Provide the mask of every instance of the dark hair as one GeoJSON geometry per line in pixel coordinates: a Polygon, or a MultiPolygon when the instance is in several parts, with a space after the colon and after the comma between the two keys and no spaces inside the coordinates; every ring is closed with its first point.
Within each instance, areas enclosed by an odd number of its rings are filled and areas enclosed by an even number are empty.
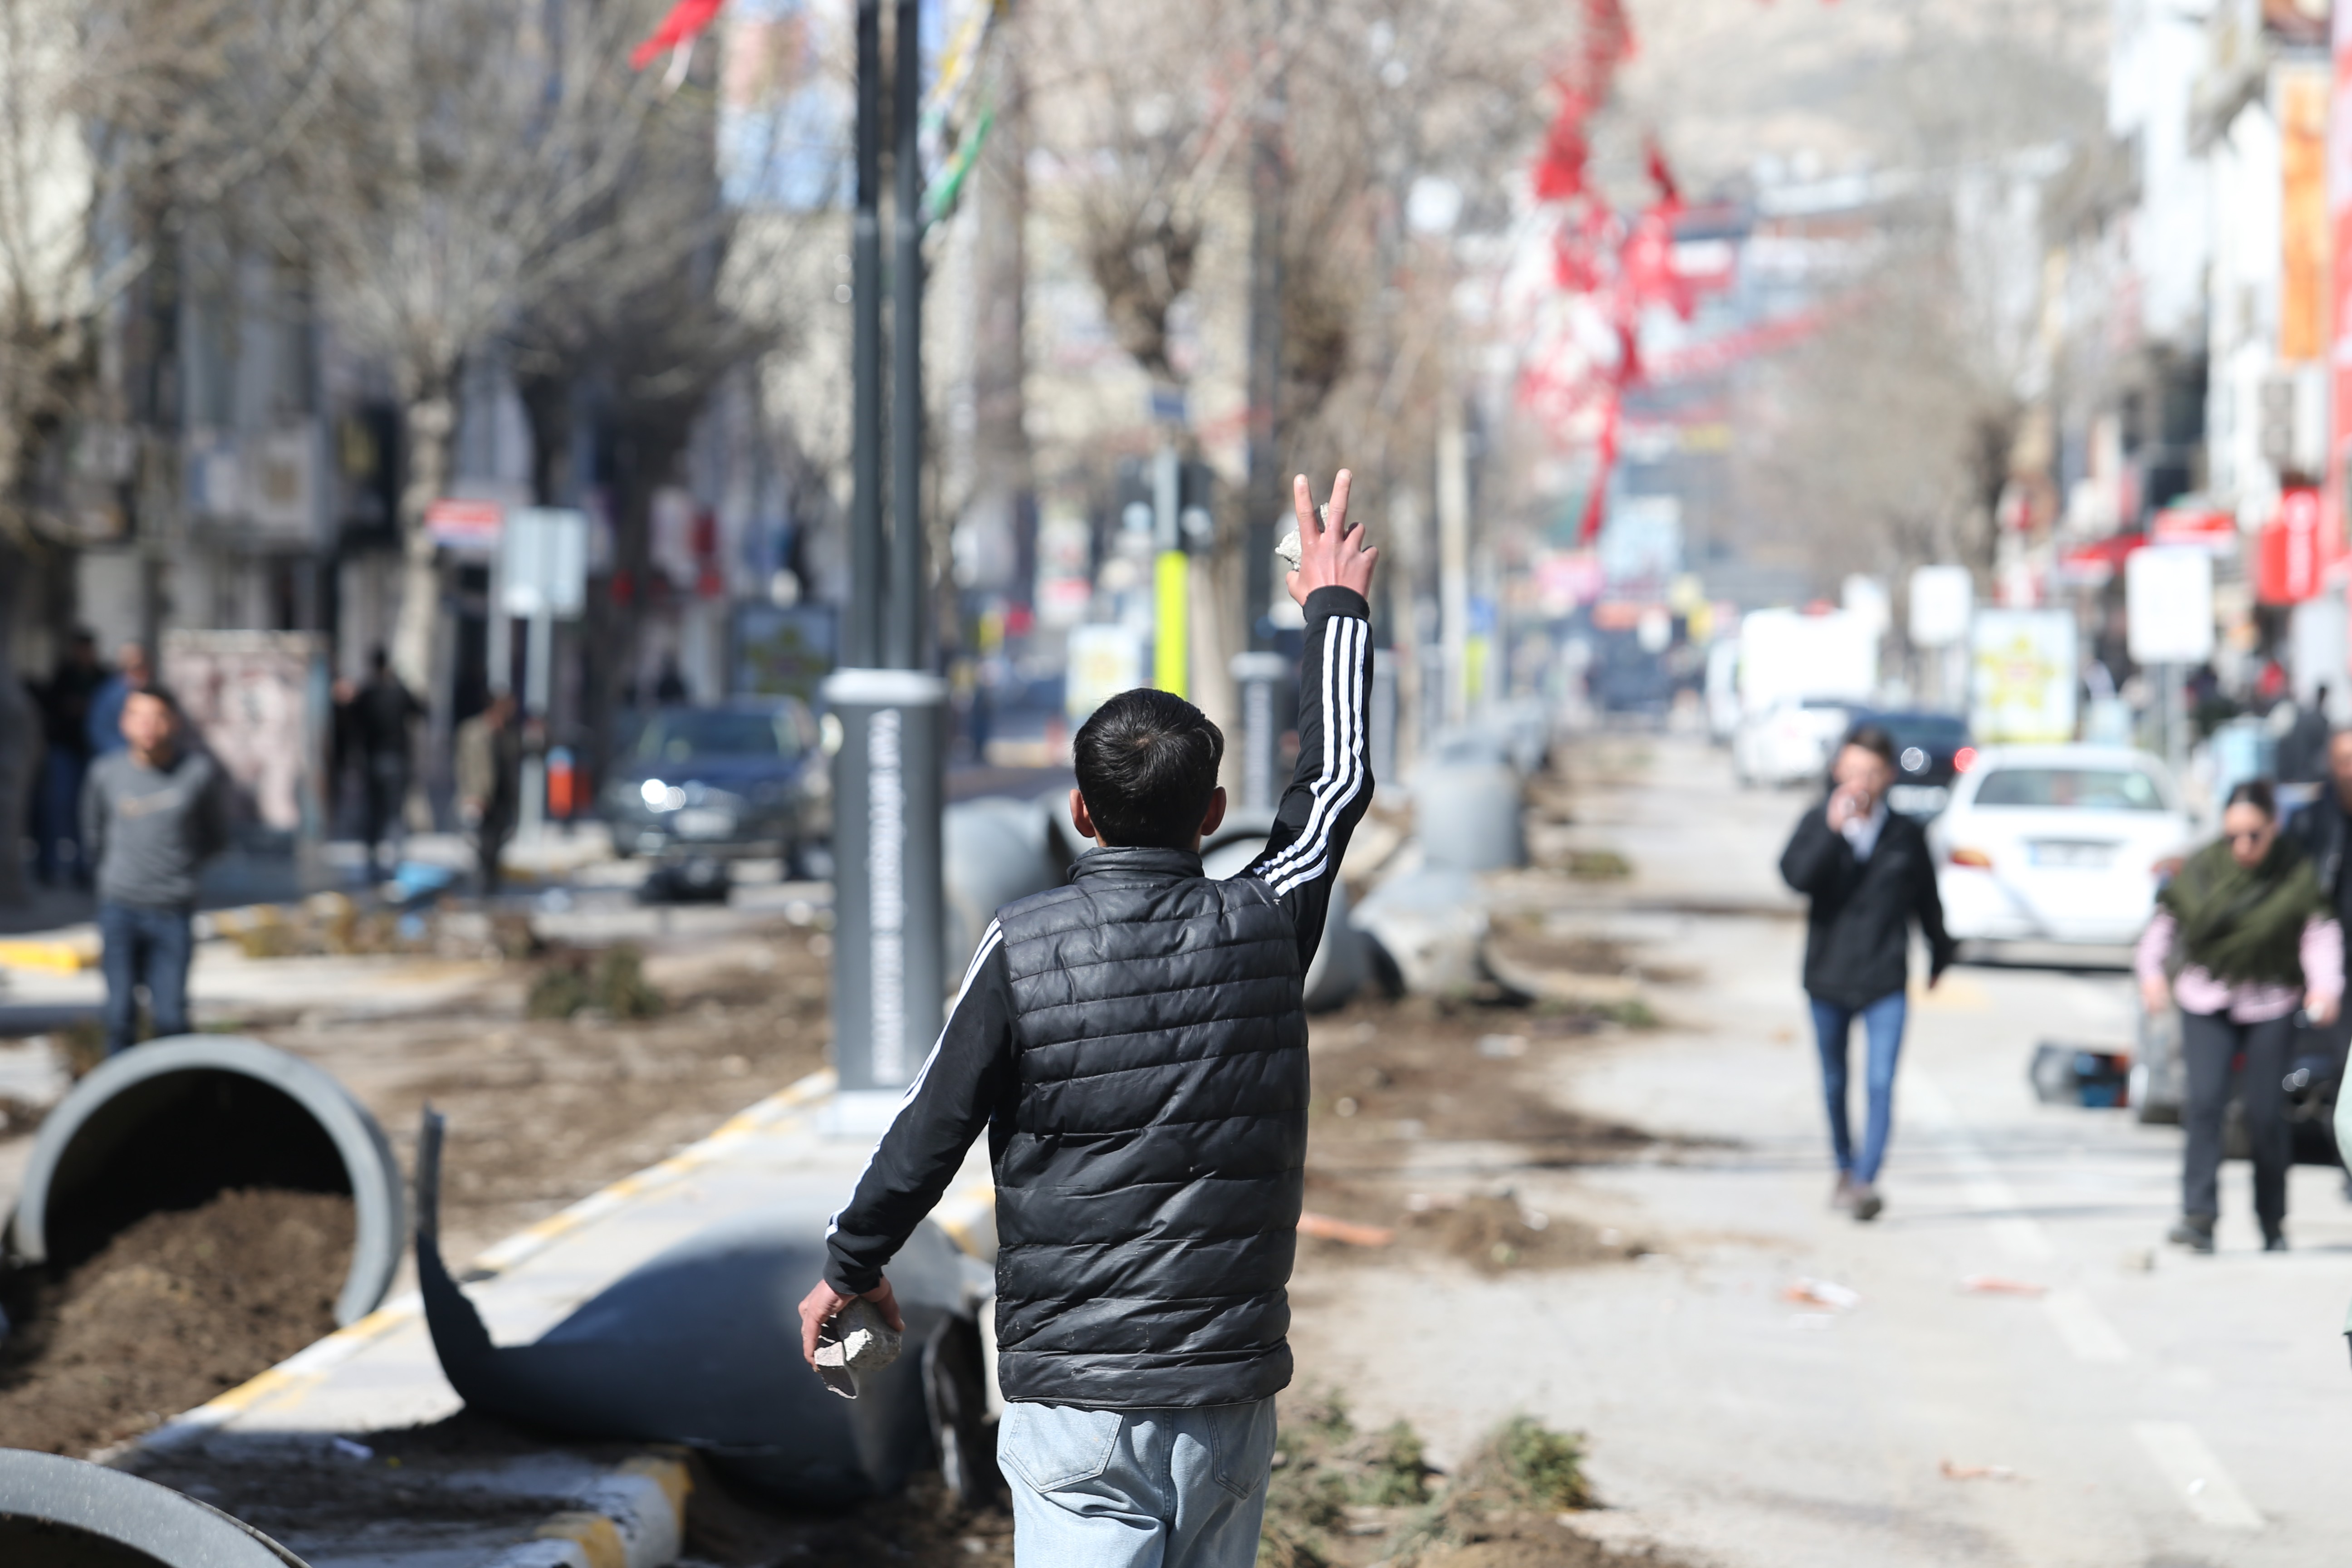
{"type": "Polygon", "coordinates": [[[389,661],[387,650],[380,644],[370,648],[369,662],[372,670],[381,673],[386,668],[389,661]]]}
{"type": "Polygon", "coordinates": [[[1169,692],[1138,688],[1119,694],[1101,705],[1079,730],[1074,742],[1074,760],[1079,790],[1104,841],[1119,846],[1190,848],[1214,793],[1224,744],[1221,731],[1198,709],[1169,692]]]}
{"type": "Polygon", "coordinates": [[[184,715],[181,704],[170,689],[159,683],[131,689],[125,693],[125,705],[132,699],[144,698],[159,701],[175,719],[184,715]]]}
{"type": "Polygon", "coordinates": [[[2252,805],[2269,818],[2275,819],[2277,813],[2274,789],[2270,781],[2257,778],[2240,783],[2231,791],[2223,809],[2242,805],[2252,805]]]}
{"type": "Polygon", "coordinates": [[[1864,723],[1854,727],[1845,737],[1841,747],[1853,747],[1862,749],[1892,766],[1895,765],[1896,754],[1893,739],[1886,730],[1876,724],[1864,723]]]}

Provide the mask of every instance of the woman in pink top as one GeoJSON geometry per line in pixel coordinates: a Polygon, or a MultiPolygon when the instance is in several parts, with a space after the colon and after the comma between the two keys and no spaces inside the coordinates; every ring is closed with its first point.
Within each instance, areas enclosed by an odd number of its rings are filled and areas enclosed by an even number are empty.
{"type": "Polygon", "coordinates": [[[2292,1153],[2283,1080],[2289,1070],[2296,1007],[2323,1027],[2336,1018],[2344,989],[2343,934],[2305,858],[2280,837],[2273,794],[2267,781],[2252,781],[2234,789],[2223,815],[2223,837],[2193,854],[2158,895],[2158,910],[2138,944],[2136,967],[2149,1012],[2178,1004],[2181,1013],[2181,1049],[2188,1079],[2182,1215],[2169,1239],[2201,1253],[2213,1252],[2223,1116],[2231,1095],[2231,1063],[2242,1052],[2245,1058],[2244,1100],[2255,1175],[2255,1207],[2267,1250],[2285,1250],[2286,1178],[2292,1153]]]}

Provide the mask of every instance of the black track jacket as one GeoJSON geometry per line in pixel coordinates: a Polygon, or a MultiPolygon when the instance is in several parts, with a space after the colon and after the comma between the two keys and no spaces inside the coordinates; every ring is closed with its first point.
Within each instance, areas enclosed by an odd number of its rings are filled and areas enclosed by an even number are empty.
{"type": "Polygon", "coordinates": [[[973,1138],[987,1127],[997,1193],[999,1379],[1006,1399],[1109,1408],[1228,1405],[1266,1398],[1290,1381],[1286,1290],[1303,1191],[1308,1079],[1301,993],[1344,850],[1372,792],[1365,747],[1371,672],[1368,605],[1354,591],[1328,586],[1309,595],[1302,666],[1299,763],[1264,855],[1233,879],[1210,881],[1191,851],[1112,847],[1082,856],[1068,885],[1006,906],[984,933],[942,1035],[828,1235],[827,1280],[845,1294],[873,1289],[886,1264],[945,1190],[973,1138]]]}

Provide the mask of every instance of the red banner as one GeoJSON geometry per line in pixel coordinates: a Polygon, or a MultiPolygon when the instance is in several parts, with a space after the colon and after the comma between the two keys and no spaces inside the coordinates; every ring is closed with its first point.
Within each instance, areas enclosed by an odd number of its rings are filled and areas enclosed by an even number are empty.
{"type": "Polygon", "coordinates": [[[2257,597],[2264,604],[2277,605],[2298,604],[2319,594],[2328,557],[2322,531],[2326,510],[2318,490],[2296,487],[2284,492],[2278,515],[2261,527],[2255,555],[2255,585],[2257,597]]]}
{"type": "Polygon", "coordinates": [[[2347,458],[2352,451],[2352,5],[2337,5],[2333,15],[2333,90],[2328,129],[2326,176],[2332,253],[2329,259],[2329,320],[2326,326],[2329,353],[2328,438],[2323,480],[2326,552],[2330,561],[2342,554],[2347,500],[2347,458]]]}

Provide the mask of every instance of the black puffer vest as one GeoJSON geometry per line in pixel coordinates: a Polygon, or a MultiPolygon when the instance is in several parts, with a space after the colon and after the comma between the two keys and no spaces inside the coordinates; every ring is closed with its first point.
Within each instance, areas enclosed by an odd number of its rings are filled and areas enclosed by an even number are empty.
{"type": "Polygon", "coordinates": [[[1122,1408],[1238,1404],[1271,1396],[1291,1379],[1286,1291],[1303,1194],[1309,1076],[1297,937],[1291,919],[1261,881],[1204,879],[1198,856],[1181,850],[1109,847],[1085,855],[1070,885],[1009,905],[998,915],[1016,1020],[1017,1122],[996,1148],[1000,1379],[1009,1396],[1047,1403],[1122,1408]]]}

